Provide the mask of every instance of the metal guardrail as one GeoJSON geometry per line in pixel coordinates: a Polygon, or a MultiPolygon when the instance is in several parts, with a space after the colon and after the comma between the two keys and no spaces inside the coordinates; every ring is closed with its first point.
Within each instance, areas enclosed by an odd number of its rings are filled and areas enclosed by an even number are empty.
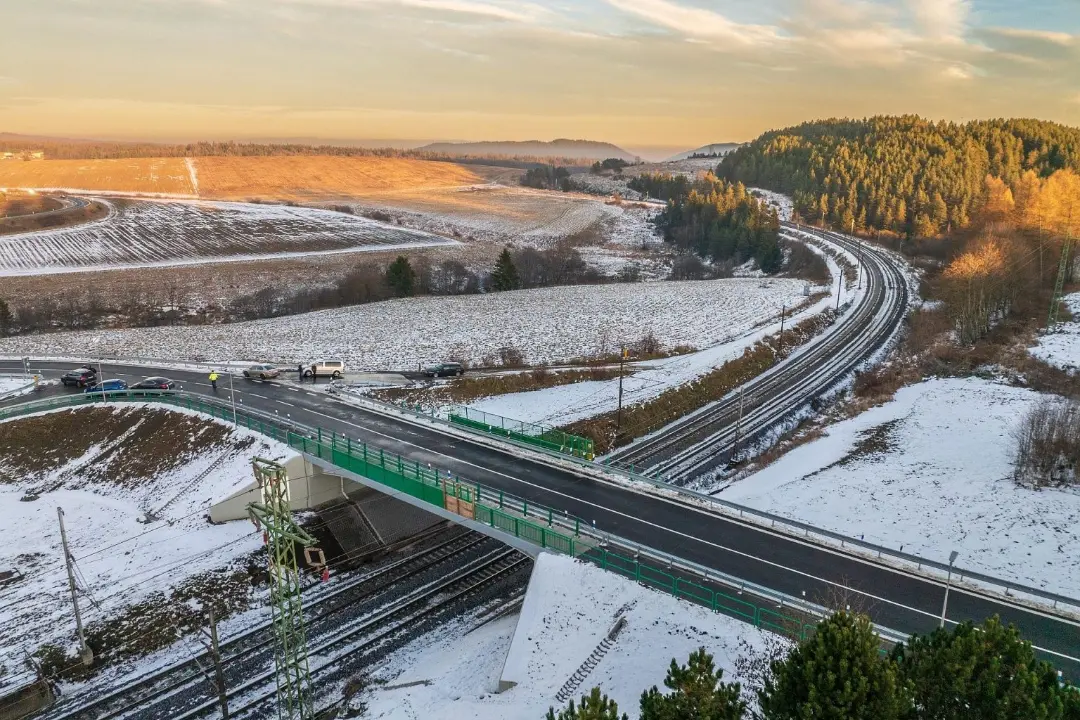
{"type": "MultiPolygon", "coordinates": [[[[814,536],[833,541],[843,549],[852,548],[865,551],[882,559],[890,559],[912,565],[919,569],[929,568],[944,573],[951,571],[948,564],[866,541],[762,510],[743,505],[668,483],[661,479],[644,475],[625,468],[608,465],[602,461],[591,462],[578,457],[551,451],[539,446],[527,444],[508,437],[498,439],[505,443],[548,455],[555,459],[571,462],[588,471],[605,471],[629,480],[648,484],[661,491],[691,500],[698,505],[716,509],[767,522],[768,526],[789,534],[807,538],[814,536]]],[[[954,565],[951,569],[952,575],[960,580],[969,579],[1010,592],[1026,594],[1049,602],[1054,609],[1063,604],[1080,610],[1080,599],[1028,586],[954,565]]],[[[390,410],[406,413],[426,422],[433,422],[465,430],[470,428],[452,424],[438,416],[368,398],[354,398],[359,402],[383,412],[390,410]]],[[[486,433],[476,432],[479,437],[490,437],[486,433]]]]}
{"type": "MultiPolygon", "coordinates": [[[[236,409],[225,401],[193,395],[180,391],[120,391],[88,393],[51,398],[0,408],[0,420],[48,410],[96,406],[111,402],[133,403],[150,402],[202,412],[249,429],[286,444],[299,451],[403,493],[553,551],[586,560],[648,586],[759,627],[802,639],[816,627],[806,619],[819,619],[829,614],[825,608],[687,561],[595,529],[576,517],[455,476],[440,477],[438,471],[343,436],[248,408],[236,409]],[[687,579],[671,573],[674,568],[696,579],[687,579]],[[748,597],[763,599],[766,604],[752,602],[748,597]]],[[[879,633],[891,643],[906,636],[879,626],[879,633]]]]}

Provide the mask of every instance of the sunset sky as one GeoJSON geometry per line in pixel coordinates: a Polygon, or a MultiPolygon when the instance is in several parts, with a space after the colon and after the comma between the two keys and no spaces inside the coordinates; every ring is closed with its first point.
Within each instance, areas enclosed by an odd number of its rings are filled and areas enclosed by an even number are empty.
{"type": "Polygon", "coordinates": [[[277,137],[393,139],[547,139],[562,137],[608,140],[628,147],[657,146],[689,148],[706,143],[750,139],[764,130],[819,117],[912,112],[935,118],[1029,116],[1080,125],[1080,0],[560,0],[521,2],[510,0],[27,0],[6,2],[0,16],[0,131],[75,136],[181,140],[277,137]]]}

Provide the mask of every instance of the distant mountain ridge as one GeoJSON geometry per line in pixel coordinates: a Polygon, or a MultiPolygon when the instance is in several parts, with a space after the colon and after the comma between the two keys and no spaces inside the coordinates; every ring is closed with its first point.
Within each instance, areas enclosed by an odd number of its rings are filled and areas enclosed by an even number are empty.
{"type": "Polygon", "coordinates": [[[675,155],[667,159],[668,162],[684,160],[694,155],[724,155],[741,147],[745,143],[715,143],[702,146],[693,150],[686,151],[675,155]]]}
{"type": "Polygon", "coordinates": [[[422,151],[452,155],[488,156],[495,155],[586,159],[599,160],[610,158],[617,158],[630,162],[639,162],[640,158],[611,143],[585,140],[556,139],[552,141],[490,141],[453,143],[447,142],[431,143],[416,149],[422,151]]]}

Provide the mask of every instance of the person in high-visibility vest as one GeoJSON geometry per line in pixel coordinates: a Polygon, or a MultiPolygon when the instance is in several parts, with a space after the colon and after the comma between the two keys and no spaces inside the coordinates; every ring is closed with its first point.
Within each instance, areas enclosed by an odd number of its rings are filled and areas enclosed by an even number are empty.
{"type": "Polygon", "coordinates": [[[212,385],[212,389],[216,391],[217,387],[216,383],[219,376],[216,371],[212,371],[209,375],[209,379],[212,385]]]}

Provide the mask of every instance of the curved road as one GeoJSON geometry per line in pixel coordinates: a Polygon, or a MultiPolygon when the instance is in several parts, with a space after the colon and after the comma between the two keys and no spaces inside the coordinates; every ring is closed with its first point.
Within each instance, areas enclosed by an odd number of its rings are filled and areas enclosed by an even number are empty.
{"type": "MultiPolygon", "coordinates": [[[[799,539],[669,499],[609,483],[440,432],[436,429],[344,404],[311,384],[301,385],[287,378],[273,383],[235,379],[235,399],[244,406],[336,432],[497,489],[591,521],[599,529],[792,596],[828,605],[837,597],[834,582],[862,592],[865,610],[881,625],[903,632],[928,632],[937,626],[945,593],[944,583],[799,539]]],[[[948,601],[948,621],[980,620],[995,614],[1012,623],[1072,680],[1080,680],[1080,623],[1038,611],[981,591],[953,586],[948,601]]],[[[204,373],[105,364],[105,375],[133,381],[149,375],[166,375],[179,381],[187,392],[214,395],[204,373]]],[[[70,364],[35,362],[31,366],[50,378],[69,368],[70,364]]],[[[22,372],[21,361],[0,361],[0,372],[22,372]]],[[[229,381],[223,377],[216,394],[221,399],[229,398],[229,381]]],[[[40,394],[75,391],[52,386],[40,394]]],[[[25,396],[7,402],[24,402],[25,396]]]]}

